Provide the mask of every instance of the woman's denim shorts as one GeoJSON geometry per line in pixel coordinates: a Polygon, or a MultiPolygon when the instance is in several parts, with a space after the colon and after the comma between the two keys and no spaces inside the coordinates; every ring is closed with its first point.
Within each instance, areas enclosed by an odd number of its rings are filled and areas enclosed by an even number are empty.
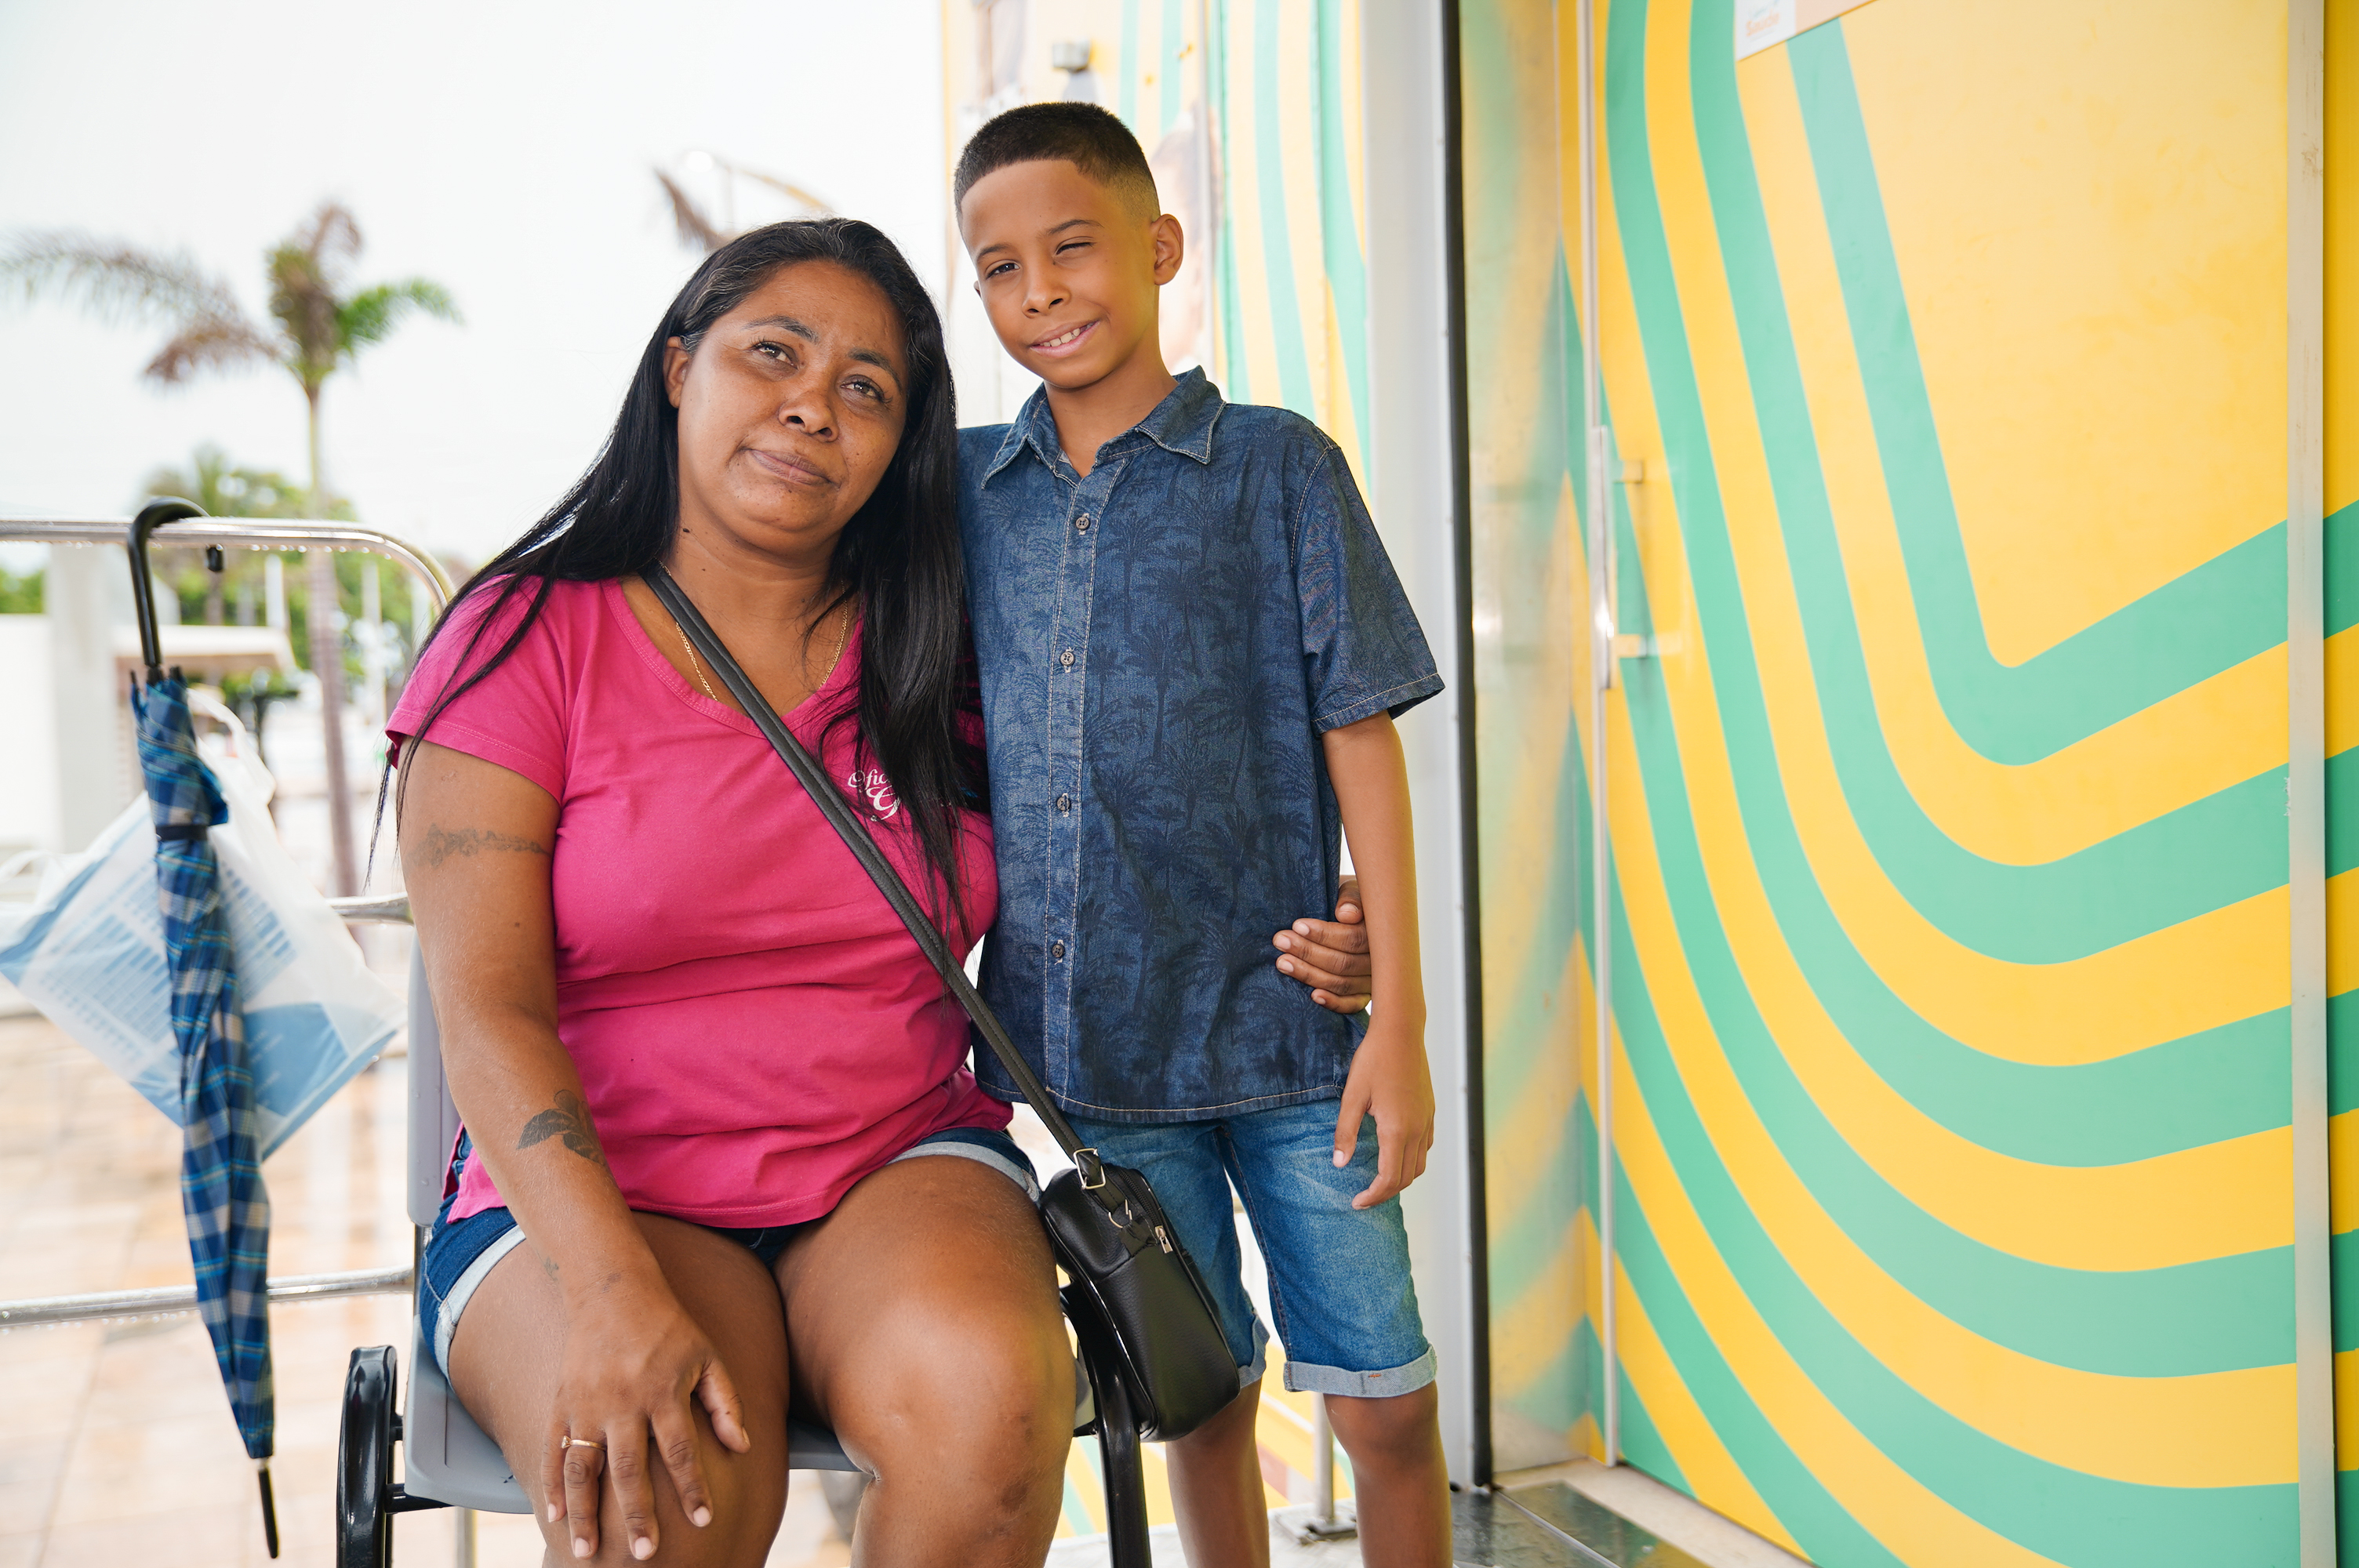
{"type": "MultiPolygon", "coordinates": [[[[425,1246],[418,1304],[421,1336],[447,1377],[451,1339],[466,1303],[493,1269],[525,1237],[509,1209],[496,1206],[453,1222],[448,1216],[456,1193],[446,1198],[425,1246]]],[[[1037,1178],[1028,1158],[1003,1130],[966,1127],[945,1129],[920,1141],[885,1163],[925,1156],[963,1157],[988,1165],[1019,1185],[1037,1203],[1038,1195],[1037,1178]]],[[[766,1266],[774,1263],[794,1235],[818,1219],[789,1225],[753,1228],[707,1227],[748,1248],[766,1266]]],[[[465,1159],[470,1142],[463,1134],[453,1155],[453,1170],[465,1159]]]]}

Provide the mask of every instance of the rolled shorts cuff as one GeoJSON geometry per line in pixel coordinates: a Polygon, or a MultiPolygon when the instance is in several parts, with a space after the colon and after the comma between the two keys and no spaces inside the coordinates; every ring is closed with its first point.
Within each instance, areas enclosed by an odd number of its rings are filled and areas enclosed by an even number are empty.
{"type": "Polygon", "coordinates": [[[1430,1346],[1423,1355],[1403,1366],[1386,1370],[1362,1372],[1288,1361],[1283,1369],[1284,1386],[1288,1390],[1361,1398],[1391,1398],[1414,1392],[1436,1381],[1438,1362],[1434,1352],[1430,1346]]]}
{"type": "MultiPolygon", "coordinates": [[[[440,1292],[433,1319],[433,1355],[437,1365],[449,1376],[450,1354],[456,1325],[469,1300],[496,1265],[526,1238],[520,1227],[513,1226],[484,1247],[446,1291],[440,1292]]],[[[429,1278],[425,1288],[433,1289],[429,1278]]]]}
{"type": "Polygon", "coordinates": [[[1266,1354],[1269,1339],[1268,1333],[1256,1316],[1252,1325],[1253,1355],[1250,1363],[1239,1368],[1239,1385],[1241,1390],[1258,1382],[1266,1373],[1267,1357],[1266,1354]]]}
{"type": "Polygon", "coordinates": [[[1023,1189],[1036,1206],[1041,1195],[1035,1171],[1007,1134],[997,1129],[951,1128],[932,1135],[886,1162],[887,1165],[920,1157],[944,1156],[969,1159],[998,1172],[1023,1189]]]}

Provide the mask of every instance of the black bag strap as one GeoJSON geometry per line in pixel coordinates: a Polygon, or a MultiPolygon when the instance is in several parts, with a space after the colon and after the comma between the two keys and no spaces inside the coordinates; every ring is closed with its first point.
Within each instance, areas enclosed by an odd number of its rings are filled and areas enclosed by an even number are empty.
{"type": "Polygon", "coordinates": [[[645,568],[643,577],[700,655],[709,664],[818,806],[890,904],[1024,1096],[1081,1173],[1084,1187],[1098,1189],[1104,1180],[1095,1149],[1085,1147],[973,986],[940,933],[822,767],[775,713],[679,586],[659,563],[645,568]]]}

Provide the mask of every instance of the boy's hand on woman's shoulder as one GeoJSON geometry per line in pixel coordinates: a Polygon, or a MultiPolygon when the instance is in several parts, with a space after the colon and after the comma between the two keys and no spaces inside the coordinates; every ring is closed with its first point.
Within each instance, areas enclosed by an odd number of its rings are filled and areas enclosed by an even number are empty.
{"type": "Polygon", "coordinates": [[[1331,1011],[1346,1014],[1359,1013],[1369,1004],[1372,984],[1367,938],[1356,877],[1345,877],[1340,881],[1334,921],[1303,918],[1272,937],[1281,955],[1275,962],[1280,972],[1312,989],[1312,1000],[1331,1011]]]}

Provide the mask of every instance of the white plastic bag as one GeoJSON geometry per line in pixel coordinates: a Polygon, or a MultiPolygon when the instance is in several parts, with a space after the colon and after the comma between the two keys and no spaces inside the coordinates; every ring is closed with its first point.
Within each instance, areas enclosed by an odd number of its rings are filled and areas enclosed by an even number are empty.
{"type": "MultiPolygon", "coordinates": [[[[407,1020],[404,1000],[370,971],[342,921],[287,856],[266,811],[269,778],[242,748],[230,754],[209,743],[201,748],[228,803],[230,818],[209,834],[221,865],[263,1156],[271,1153],[330,1097],[387,1046],[407,1020]]],[[[143,795],[78,856],[49,858],[33,900],[0,904],[0,976],[178,1124],[180,1119],[180,1068],[169,1017],[168,982],[150,806],[143,795]]]]}

